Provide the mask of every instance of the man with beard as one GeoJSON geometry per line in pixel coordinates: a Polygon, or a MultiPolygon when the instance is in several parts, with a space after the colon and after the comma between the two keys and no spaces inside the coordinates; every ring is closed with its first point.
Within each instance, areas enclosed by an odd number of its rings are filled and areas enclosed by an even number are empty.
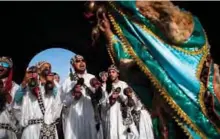
{"type": "Polygon", "coordinates": [[[15,107],[13,104],[14,96],[19,87],[16,83],[12,81],[12,71],[13,63],[11,59],[7,57],[0,57],[0,139],[14,139],[18,138],[16,136],[17,129],[16,124],[19,114],[19,107],[15,107]]]}
{"type": "Polygon", "coordinates": [[[64,132],[65,139],[98,139],[102,138],[102,133],[100,129],[101,129],[99,122],[95,117],[96,108],[94,102],[98,102],[93,99],[97,97],[94,94],[96,89],[94,89],[91,85],[91,80],[95,78],[95,76],[90,74],[86,72],[86,63],[82,55],[75,55],[71,60],[71,64],[74,69],[75,73],[71,72],[69,77],[65,80],[62,86],[62,88],[64,95],[63,99],[64,98],[63,102],[66,107],[66,110],[63,116],[63,120],[64,132]],[[81,94],[80,97],[77,97],[77,94],[81,94]],[[80,87],[81,91],[80,92],[76,90],[78,89],[79,90],[80,87]]]}
{"type": "Polygon", "coordinates": [[[108,69],[108,73],[110,81],[111,81],[112,87],[109,92],[110,96],[108,101],[106,101],[106,107],[109,107],[108,111],[107,118],[108,119],[105,127],[105,130],[107,130],[107,139],[138,139],[139,135],[137,129],[134,124],[134,123],[131,118],[130,120],[132,121],[126,122],[127,118],[124,114],[122,110],[123,107],[125,107],[124,104],[124,100],[126,100],[126,96],[123,94],[123,90],[128,87],[127,83],[123,82],[124,81],[119,80],[119,71],[115,65],[111,65],[108,69]]]}
{"type": "Polygon", "coordinates": [[[25,77],[23,81],[20,89],[17,93],[17,96],[21,95],[20,99],[17,99],[17,103],[21,103],[21,120],[20,122],[24,129],[22,136],[22,139],[58,139],[56,127],[57,120],[60,116],[60,114],[62,107],[60,99],[60,89],[56,85],[55,81],[51,72],[51,65],[47,62],[43,61],[38,63],[36,67],[34,66],[29,68],[26,73],[25,77]]]}

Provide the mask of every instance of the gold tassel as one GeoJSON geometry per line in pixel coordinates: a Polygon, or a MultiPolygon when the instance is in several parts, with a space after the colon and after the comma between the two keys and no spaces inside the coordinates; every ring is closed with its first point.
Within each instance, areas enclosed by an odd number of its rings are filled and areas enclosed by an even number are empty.
{"type": "Polygon", "coordinates": [[[134,60],[140,68],[149,78],[153,84],[159,91],[160,93],[165,99],[174,111],[176,111],[178,116],[182,118],[184,122],[190,126],[193,130],[203,138],[205,139],[207,138],[205,134],[202,132],[200,130],[190,119],[188,116],[176,103],[169,95],[165,89],[166,88],[163,88],[157,79],[153,76],[149,70],[144,64],[142,60],[136,55],[133,49],[130,45],[130,44],[127,40],[123,35],[122,31],[119,26],[115,21],[114,17],[110,14],[108,14],[109,17],[114,29],[116,32],[116,33],[122,42],[124,48],[128,53],[134,60]]]}

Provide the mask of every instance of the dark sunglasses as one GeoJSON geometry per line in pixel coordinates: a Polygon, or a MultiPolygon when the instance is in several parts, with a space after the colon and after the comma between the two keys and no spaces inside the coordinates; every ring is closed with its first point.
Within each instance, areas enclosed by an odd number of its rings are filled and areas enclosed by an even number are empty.
{"type": "Polygon", "coordinates": [[[79,59],[74,62],[78,63],[81,62],[85,62],[85,60],[83,59],[79,59]]]}

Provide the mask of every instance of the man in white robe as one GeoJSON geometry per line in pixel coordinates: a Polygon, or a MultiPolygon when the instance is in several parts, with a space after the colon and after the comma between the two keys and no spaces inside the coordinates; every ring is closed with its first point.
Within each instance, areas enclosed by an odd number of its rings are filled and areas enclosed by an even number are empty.
{"type": "MultiPolygon", "coordinates": [[[[110,95],[109,100],[105,101],[110,104],[110,108],[109,108],[107,117],[108,119],[105,127],[103,128],[107,128],[107,139],[138,139],[139,135],[136,127],[135,126],[134,122],[132,122],[129,126],[125,124],[124,125],[124,121],[121,108],[122,108],[122,103],[126,98],[127,97],[123,94],[123,90],[128,87],[127,83],[123,82],[124,81],[119,80],[119,71],[116,66],[112,65],[108,68],[108,74],[109,78],[112,82],[112,88],[111,92],[109,92],[110,95]]],[[[109,104],[105,105],[108,106],[108,105],[109,104]]]]}
{"type": "Polygon", "coordinates": [[[63,115],[63,127],[65,139],[102,139],[102,130],[101,125],[95,118],[94,104],[92,102],[91,93],[94,93],[94,89],[91,85],[90,83],[91,79],[95,78],[95,76],[90,74],[86,72],[86,65],[85,61],[83,57],[79,55],[75,55],[71,60],[71,63],[74,69],[75,73],[70,73],[70,75],[64,82],[62,86],[63,94],[63,102],[66,108],[66,109],[63,115]],[[76,84],[81,86],[82,91],[82,95],[79,100],[75,99],[74,98],[72,94],[73,94],[73,89],[76,84]]]}
{"type": "Polygon", "coordinates": [[[14,96],[19,87],[16,83],[12,81],[12,69],[13,63],[11,59],[7,57],[0,57],[0,139],[17,139],[16,134],[18,131],[18,127],[16,123],[19,117],[20,109],[19,107],[14,107],[14,96]]]}
{"type": "Polygon", "coordinates": [[[152,120],[150,115],[146,109],[145,109],[143,104],[141,102],[137,97],[135,93],[131,87],[126,87],[128,88],[124,89],[124,93],[127,97],[125,101],[124,101],[128,111],[130,113],[131,117],[135,123],[136,127],[138,128],[139,134],[139,139],[154,139],[153,129],[152,124],[152,120]]]}
{"type": "Polygon", "coordinates": [[[60,88],[57,87],[55,82],[56,82],[53,78],[53,74],[51,74],[51,65],[47,62],[43,61],[38,63],[37,67],[33,67],[29,68],[22,83],[20,90],[17,93],[19,97],[20,94],[21,112],[21,118],[20,123],[24,128],[22,136],[22,139],[58,139],[56,127],[56,122],[60,116],[60,113],[62,108],[62,104],[60,98],[60,88]]]}

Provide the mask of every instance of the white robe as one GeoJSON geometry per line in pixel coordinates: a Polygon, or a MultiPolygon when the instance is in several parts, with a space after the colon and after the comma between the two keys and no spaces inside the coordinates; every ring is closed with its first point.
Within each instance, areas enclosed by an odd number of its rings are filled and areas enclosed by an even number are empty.
{"type": "MultiPolygon", "coordinates": [[[[55,97],[52,93],[51,96],[46,96],[45,94],[45,90],[43,86],[40,85],[39,84],[45,110],[45,115],[43,116],[42,112],[41,112],[39,104],[36,97],[30,92],[28,91],[24,94],[22,103],[21,114],[21,125],[26,128],[24,128],[22,136],[22,139],[39,139],[41,127],[42,123],[38,124],[36,124],[28,125],[28,121],[34,119],[43,119],[45,124],[51,124],[55,122],[58,117],[59,119],[62,106],[60,98],[60,88],[58,88],[56,96],[55,97]]],[[[56,135],[56,139],[58,139],[58,137],[56,129],[55,128],[56,135]]]]}
{"type": "MultiPolygon", "coordinates": [[[[136,111],[140,111],[140,119],[138,127],[139,125],[139,139],[154,139],[153,129],[152,124],[152,120],[150,115],[146,109],[143,109],[143,105],[140,100],[137,99],[136,95],[133,94],[132,99],[134,100],[135,104],[135,106],[133,107],[136,111]]],[[[135,93],[134,91],[133,93],[135,93]]]]}
{"type": "MultiPolygon", "coordinates": [[[[107,131],[107,138],[105,139],[138,139],[139,134],[138,133],[137,129],[134,123],[134,121],[129,127],[132,133],[128,133],[127,131],[128,127],[123,124],[123,120],[121,108],[121,105],[117,100],[110,108],[107,113],[108,113],[107,118],[108,119],[105,127],[107,131]]],[[[126,98],[126,97],[123,93],[124,89],[128,87],[128,86],[125,82],[121,81],[116,82],[118,83],[113,83],[113,89],[115,89],[118,87],[120,87],[121,88],[120,97],[125,100],[126,98]]],[[[108,103],[109,101],[107,100],[106,102],[108,103]]],[[[112,93],[111,91],[110,96],[112,93]]]]}
{"type": "MultiPolygon", "coordinates": [[[[12,127],[17,128],[15,124],[16,123],[16,119],[19,117],[16,117],[15,113],[13,113],[14,115],[9,114],[9,111],[15,112],[14,111],[13,101],[10,104],[6,104],[6,109],[2,112],[0,114],[0,123],[10,124],[12,127]]],[[[0,130],[0,139],[17,139],[16,134],[13,132],[9,130],[1,129],[0,130]]],[[[10,91],[12,98],[12,100],[14,100],[14,98],[15,94],[19,87],[16,83],[13,82],[13,84],[11,92],[10,91]]]]}
{"type": "MultiPolygon", "coordinates": [[[[62,86],[63,94],[65,94],[65,96],[63,102],[67,109],[63,115],[63,127],[65,139],[101,139],[103,138],[102,131],[102,126],[100,125],[101,126],[99,132],[97,132],[96,128],[96,124],[94,115],[94,111],[90,96],[87,95],[84,88],[82,88],[82,97],[78,100],[73,99],[71,92],[70,92],[75,85],[77,81],[71,81],[70,78],[67,78],[62,86]]],[[[86,86],[93,90],[90,84],[90,80],[96,76],[87,73],[78,76],[84,78],[84,82],[86,86]]]]}

